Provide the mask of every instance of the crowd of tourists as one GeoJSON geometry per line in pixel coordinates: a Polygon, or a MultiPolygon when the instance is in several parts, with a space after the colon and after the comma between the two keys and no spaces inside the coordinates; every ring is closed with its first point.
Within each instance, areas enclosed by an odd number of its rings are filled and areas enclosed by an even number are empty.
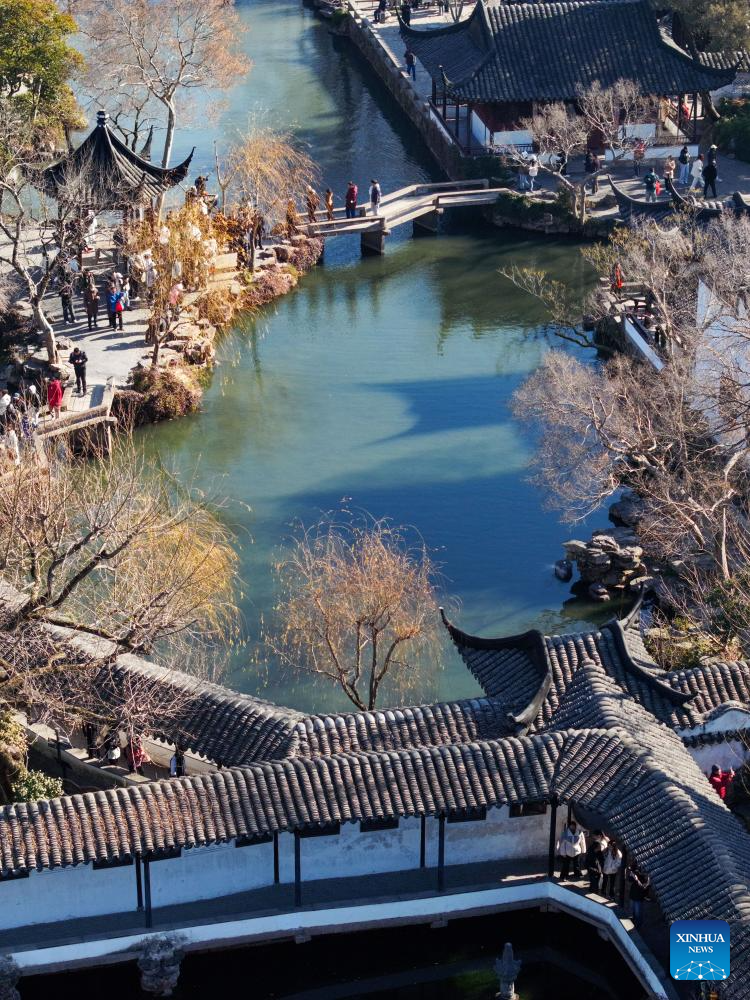
{"type": "MultiPolygon", "coordinates": [[[[380,205],[382,198],[382,191],[378,179],[372,178],[368,190],[368,205],[361,209],[358,202],[359,196],[359,187],[353,180],[349,180],[344,196],[345,219],[353,219],[366,212],[377,217],[380,213],[380,205]]],[[[308,185],[306,196],[306,208],[308,222],[313,223],[319,221],[318,216],[321,200],[315,189],[308,185]]],[[[326,188],[324,199],[324,207],[326,215],[326,221],[335,221],[335,197],[331,188],[326,188]]]]}
{"type": "MultiPolygon", "coordinates": [[[[684,144],[676,160],[670,153],[663,162],[661,178],[657,175],[654,165],[650,166],[643,179],[647,202],[655,202],[661,192],[662,184],[667,189],[673,185],[679,185],[691,192],[702,187],[704,198],[708,197],[709,189],[713,198],[717,198],[717,189],[716,185],[718,177],[717,146],[712,144],[706,154],[700,153],[695,158],[691,157],[689,147],[684,144]]],[[[639,177],[639,166],[645,155],[645,145],[640,141],[642,149],[638,159],[634,159],[635,175],[639,177]]]]}
{"type": "Polygon", "coordinates": [[[635,926],[642,924],[644,902],[649,898],[651,882],[648,875],[633,858],[623,871],[624,853],[616,842],[597,829],[588,834],[572,818],[567,824],[558,841],[556,850],[560,863],[560,880],[568,880],[571,876],[577,880],[587,877],[590,892],[614,900],[618,889],[619,880],[623,879],[628,891],[635,926]]]}

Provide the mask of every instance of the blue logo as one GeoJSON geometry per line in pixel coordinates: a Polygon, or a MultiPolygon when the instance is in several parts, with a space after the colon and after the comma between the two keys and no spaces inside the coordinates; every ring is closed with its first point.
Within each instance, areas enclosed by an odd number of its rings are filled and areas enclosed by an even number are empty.
{"type": "Polygon", "coordinates": [[[730,973],[730,929],[727,922],[719,920],[687,920],[672,922],[670,930],[670,970],[674,980],[706,981],[726,980],[730,973]]]}

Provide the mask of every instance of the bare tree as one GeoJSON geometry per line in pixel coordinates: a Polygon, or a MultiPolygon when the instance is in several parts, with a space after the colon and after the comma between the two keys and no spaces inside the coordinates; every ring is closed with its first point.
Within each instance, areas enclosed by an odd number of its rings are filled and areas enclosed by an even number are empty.
{"type": "Polygon", "coordinates": [[[262,126],[250,120],[247,133],[239,137],[222,153],[215,145],[216,174],[221,193],[221,208],[223,212],[230,210],[239,217],[251,235],[250,268],[254,268],[254,251],[258,232],[264,225],[271,229],[283,225],[289,202],[300,203],[308,185],[314,185],[318,178],[318,168],[308,154],[301,148],[290,132],[262,126]]]}
{"type": "Polygon", "coordinates": [[[381,520],[349,517],[341,522],[326,518],[310,529],[302,529],[276,567],[282,595],[275,610],[279,628],[264,635],[268,646],[291,669],[323,676],[339,686],[358,709],[374,709],[384,681],[401,694],[415,687],[419,676],[420,653],[436,638],[438,622],[434,581],[435,569],[423,544],[409,545],[405,531],[381,520]]]}
{"type": "MultiPolygon", "coordinates": [[[[542,105],[532,117],[521,122],[520,128],[529,132],[540,155],[539,166],[541,170],[553,176],[560,187],[570,192],[576,217],[585,222],[586,214],[585,184],[611,168],[611,164],[631,153],[634,145],[633,126],[647,121],[651,113],[648,104],[632,81],[620,80],[608,89],[597,83],[580,92],[574,105],[559,102],[542,105]],[[611,160],[583,181],[575,181],[560,172],[550,164],[550,157],[562,154],[568,159],[585,152],[591,134],[595,134],[611,160]]],[[[510,145],[504,151],[511,161],[519,165],[526,162],[525,156],[517,147],[510,145]]]]}
{"type": "Polygon", "coordinates": [[[249,70],[249,61],[239,48],[244,28],[230,0],[80,0],[75,5],[75,12],[96,53],[96,65],[105,77],[108,67],[132,84],[144,87],[163,107],[166,114],[166,129],[162,165],[169,166],[180,102],[191,91],[208,88],[227,89],[249,70]]]}
{"type": "Polygon", "coordinates": [[[32,125],[18,114],[10,102],[0,100],[0,273],[15,274],[29,301],[35,323],[44,339],[49,361],[54,364],[58,359],[54,330],[44,310],[44,299],[57,272],[80,249],[82,238],[81,220],[86,192],[85,166],[80,172],[68,171],[65,182],[58,191],[56,210],[42,192],[40,159],[45,153],[39,146],[39,135],[32,125]]]}
{"type": "Polygon", "coordinates": [[[128,650],[163,655],[222,640],[232,627],[236,558],[225,531],[206,498],[179,483],[164,470],[138,452],[126,436],[121,436],[111,453],[82,464],[52,455],[45,470],[25,461],[6,476],[0,496],[0,577],[22,596],[6,621],[6,629],[37,621],[70,627],[113,642],[128,650]]]}

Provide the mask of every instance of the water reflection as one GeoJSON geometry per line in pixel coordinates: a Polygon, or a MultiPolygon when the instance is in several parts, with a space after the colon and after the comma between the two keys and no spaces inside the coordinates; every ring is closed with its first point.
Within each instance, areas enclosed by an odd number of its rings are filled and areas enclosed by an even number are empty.
{"type": "MultiPolygon", "coordinates": [[[[310,522],[348,497],[351,504],[416,527],[441,562],[452,593],[462,601],[461,625],[490,633],[581,624],[594,614],[590,607],[561,608],[570,592],[553,578],[551,567],[568,532],[542,509],[542,496],[523,479],[530,448],[529,428],[519,428],[508,409],[511,395],[549,347],[541,307],[498,275],[498,269],[511,263],[550,270],[581,292],[588,279],[575,243],[495,230],[470,213],[447,214],[441,235],[413,240],[406,225],[388,237],[386,256],[361,260],[357,236],[329,240],[322,266],[303,280],[298,289],[223,340],[202,415],[148,431],[148,440],[188,470],[198,466],[202,482],[231,497],[227,515],[238,536],[245,588],[242,606],[251,640],[273,604],[272,557],[295,521],[310,522]]],[[[230,97],[229,109],[220,125],[182,134],[181,141],[209,155],[213,136],[241,126],[249,109],[262,103],[277,123],[297,122],[322,166],[324,180],[340,197],[350,177],[365,185],[375,170],[385,190],[437,176],[415,136],[356,53],[296,3],[264,0],[242,8],[250,26],[246,46],[256,65],[250,77],[230,97]]],[[[344,706],[343,695],[307,680],[297,682],[271,663],[264,669],[250,664],[247,649],[232,657],[233,680],[243,688],[309,709],[344,706]]],[[[432,664],[422,698],[475,694],[476,686],[449,649],[444,664],[432,664]]]]}

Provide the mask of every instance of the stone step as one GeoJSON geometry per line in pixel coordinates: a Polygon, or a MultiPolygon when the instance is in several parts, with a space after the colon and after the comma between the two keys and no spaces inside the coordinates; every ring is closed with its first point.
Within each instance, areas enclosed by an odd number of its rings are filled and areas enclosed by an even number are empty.
{"type": "Polygon", "coordinates": [[[217,255],[215,262],[215,273],[230,271],[236,271],[238,266],[237,252],[226,252],[217,255]]]}

